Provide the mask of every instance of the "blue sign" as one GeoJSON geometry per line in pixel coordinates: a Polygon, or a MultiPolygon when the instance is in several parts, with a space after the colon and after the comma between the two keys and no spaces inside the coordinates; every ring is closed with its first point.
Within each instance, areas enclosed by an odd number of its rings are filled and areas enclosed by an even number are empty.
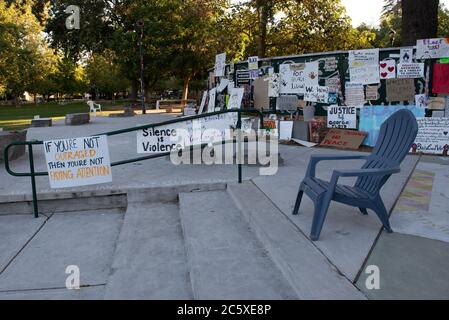
{"type": "Polygon", "coordinates": [[[406,106],[402,105],[395,105],[393,106],[365,106],[361,108],[360,113],[360,117],[359,130],[364,131],[368,133],[367,137],[364,141],[363,144],[371,147],[375,146],[379,133],[382,123],[389,118],[392,114],[401,109],[405,108],[411,111],[417,117],[425,117],[425,109],[414,105],[410,105],[406,106]]]}

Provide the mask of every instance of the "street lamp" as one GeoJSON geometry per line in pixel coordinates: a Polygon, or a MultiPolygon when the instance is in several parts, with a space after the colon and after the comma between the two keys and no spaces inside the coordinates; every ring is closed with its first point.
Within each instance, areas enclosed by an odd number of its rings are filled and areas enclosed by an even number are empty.
{"type": "Polygon", "coordinates": [[[143,42],[144,22],[140,19],[137,23],[137,27],[140,27],[140,38],[139,42],[140,62],[140,82],[141,102],[141,106],[142,114],[146,114],[145,101],[144,85],[143,81],[144,81],[143,77],[144,73],[144,69],[143,50],[143,46],[142,48],[143,42]]]}

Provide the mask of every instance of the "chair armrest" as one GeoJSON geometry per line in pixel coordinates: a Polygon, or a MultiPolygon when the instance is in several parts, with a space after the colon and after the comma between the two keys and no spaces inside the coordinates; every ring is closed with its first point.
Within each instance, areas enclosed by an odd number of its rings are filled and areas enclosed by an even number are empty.
{"type": "Polygon", "coordinates": [[[346,170],[335,170],[333,174],[339,177],[350,177],[371,176],[382,176],[394,174],[400,172],[400,168],[399,167],[396,167],[392,168],[380,168],[368,169],[346,170]]]}
{"type": "Polygon", "coordinates": [[[321,155],[312,155],[310,159],[310,160],[306,174],[306,177],[315,177],[316,165],[321,161],[342,160],[364,159],[365,159],[369,156],[367,155],[340,155],[325,154],[321,155]]]}

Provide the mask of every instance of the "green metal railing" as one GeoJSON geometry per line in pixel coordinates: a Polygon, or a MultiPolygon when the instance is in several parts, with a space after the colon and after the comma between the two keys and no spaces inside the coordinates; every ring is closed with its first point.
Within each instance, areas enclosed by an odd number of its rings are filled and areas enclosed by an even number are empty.
{"type": "MultiPolygon", "coordinates": [[[[36,172],[35,170],[33,148],[34,145],[42,145],[43,141],[34,140],[30,141],[23,141],[13,142],[5,148],[4,152],[5,170],[11,175],[17,177],[30,177],[31,181],[34,217],[38,218],[38,204],[36,184],[36,177],[41,176],[47,176],[49,172],[36,172]],[[9,149],[14,146],[28,146],[29,166],[31,171],[27,172],[15,172],[10,168],[9,157],[9,149]]],[[[139,126],[130,128],[107,132],[93,136],[103,135],[112,136],[166,125],[213,116],[222,114],[233,113],[237,113],[238,117],[236,127],[239,133],[237,139],[239,144],[238,149],[239,153],[241,149],[241,130],[241,114],[243,113],[258,114],[260,121],[260,128],[263,128],[263,119],[264,113],[255,109],[229,109],[191,116],[179,118],[162,122],[139,126]]],[[[152,159],[163,157],[170,155],[173,152],[165,152],[156,154],[112,162],[110,166],[118,166],[131,163],[152,159]]],[[[242,183],[242,165],[241,161],[238,161],[238,182],[242,183]]],[[[204,148],[208,144],[202,144],[200,148],[204,148]]],[[[189,148],[192,149],[194,145],[189,148]]]]}

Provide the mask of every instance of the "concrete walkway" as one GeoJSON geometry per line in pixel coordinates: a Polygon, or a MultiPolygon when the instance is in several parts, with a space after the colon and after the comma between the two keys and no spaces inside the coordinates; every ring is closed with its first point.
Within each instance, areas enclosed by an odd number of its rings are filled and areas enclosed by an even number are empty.
{"type": "MultiPolygon", "coordinates": [[[[259,176],[258,166],[243,166],[245,184],[236,185],[237,167],[232,165],[173,165],[168,159],[158,159],[114,168],[112,184],[60,190],[50,190],[47,177],[38,178],[38,190],[42,215],[36,220],[29,215],[31,193],[29,179],[10,177],[0,165],[0,299],[237,299],[345,299],[448,298],[449,278],[442,265],[449,262],[443,251],[448,249],[447,187],[449,178],[445,160],[422,158],[409,155],[403,163],[401,173],[391,178],[381,191],[388,210],[392,210],[392,226],[397,233],[389,235],[382,232],[380,223],[373,213],[365,217],[354,208],[332,203],[319,241],[311,242],[308,237],[313,213],[313,203],[305,196],[298,216],[291,216],[296,193],[311,155],[317,153],[352,153],[334,150],[280,145],[280,154],[284,161],[275,176],[259,176]],[[369,290],[365,287],[366,267],[374,264],[380,268],[381,289],[369,290]],[[81,290],[65,290],[66,268],[75,264],[80,270],[81,290]],[[439,284],[424,275],[438,274],[439,284]],[[411,254],[403,257],[397,254],[402,248],[411,254]],[[407,273],[400,273],[404,265],[411,265],[407,273]],[[406,283],[411,275],[415,280],[406,283]]],[[[69,127],[59,124],[51,128],[33,128],[28,133],[28,138],[45,139],[59,137],[82,136],[140,124],[167,120],[171,115],[150,115],[123,119],[96,118],[89,126],[69,127]]],[[[136,155],[135,133],[109,138],[109,144],[112,161],[136,155]]],[[[328,179],[334,169],[352,168],[362,165],[359,161],[323,162],[316,170],[321,178],[328,179]]],[[[23,157],[12,163],[17,170],[27,170],[27,158],[23,157]]],[[[38,149],[36,153],[37,168],[44,169],[43,151],[38,149]]]]}

